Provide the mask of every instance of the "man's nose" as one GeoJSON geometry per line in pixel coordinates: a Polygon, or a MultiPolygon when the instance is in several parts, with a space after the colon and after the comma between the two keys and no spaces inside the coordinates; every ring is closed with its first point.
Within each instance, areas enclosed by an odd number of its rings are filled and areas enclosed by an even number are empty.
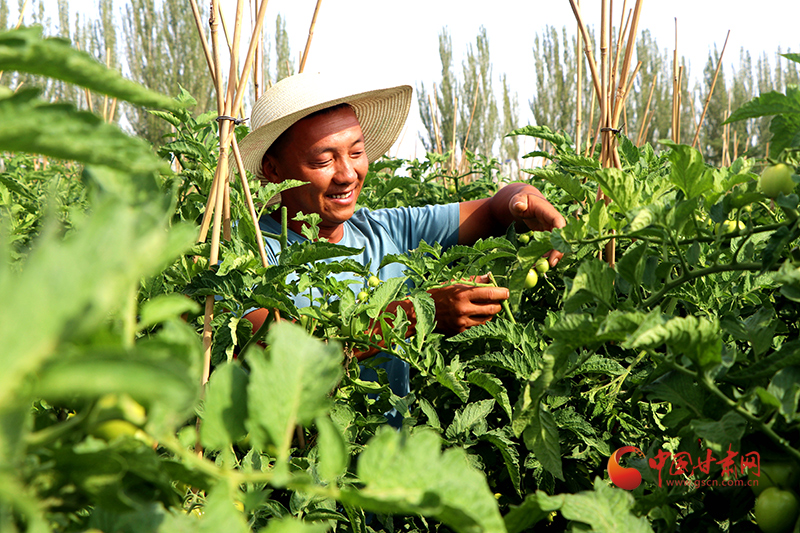
{"type": "Polygon", "coordinates": [[[338,159],[336,171],[334,178],[335,180],[343,182],[349,182],[357,179],[358,175],[355,168],[355,162],[348,157],[338,159]]]}

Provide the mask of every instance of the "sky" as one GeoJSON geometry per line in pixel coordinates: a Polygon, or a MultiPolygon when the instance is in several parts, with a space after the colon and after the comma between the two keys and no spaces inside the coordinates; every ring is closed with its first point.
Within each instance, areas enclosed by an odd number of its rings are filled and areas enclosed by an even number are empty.
{"type": "MultiPolygon", "coordinates": [[[[496,82],[495,93],[499,98],[500,76],[506,74],[512,89],[518,95],[522,126],[533,121],[528,102],[535,89],[533,50],[534,37],[549,25],[575,33],[575,19],[568,0],[394,0],[322,0],[305,71],[338,71],[385,81],[387,85],[408,84],[415,88],[424,83],[428,90],[441,79],[441,65],[438,53],[438,37],[444,26],[451,35],[455,66],[458,72],[469,43],[473,44],[481,26],[486,27],[496,82]]],[[[800,3],[796,0],[760,0],[757,5],[741,0],[643,0],[639,30],[649,29],[660,46],[671,53],[675,43],[675,21],[677,17],[678,52],[687,58],[690,77],[695,78],[700,75],[711,50],[721,50],[729,29],[730,36],[724,60],[727,71],[739,63],[740,49],[744,48],[755,58],[766,52],[773,64],[776,49],[800,51],[800,36],[797,32],[800,3]]],[[[317,0],[268,0],[265,29],[273,35],[278,13],[285,19],[292,52],[299,55],[304,48],[317,0]]],[[[412,105],[408,126],[409,131],[391,153],[405,158],[425,155],[415,135],[420,123],[416,100],[412,105]]],[[[601,0],[581,0],[583,17],[587,25],[599,27],[601,0]]],[[[70,0],[71,9],[93,16],[97,13],[97,0],[70,0]]],[[[618,26],[624,0],[615,0],[613,19],[618,26]]],[[[236,1],[220,0],[232,20],[236,1]]],[[[627,0],[626,12],[635,6],[635,0],[627,0]]],[[[44,0],[46,6],[51,2],[55,8],[56,0],[44,0]]],[[[118,10],[125,0],[115,0],[118,10]]],[[[198,0],[202,4],[211,0],[198,0]]]]}

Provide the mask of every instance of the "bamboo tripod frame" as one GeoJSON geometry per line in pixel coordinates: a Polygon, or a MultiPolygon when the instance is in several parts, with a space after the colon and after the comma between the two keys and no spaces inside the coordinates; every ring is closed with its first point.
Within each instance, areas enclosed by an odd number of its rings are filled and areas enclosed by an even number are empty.
{"type": "MultiPolygon", "coordinates": [[[[239,52],[242,36],[242,22],[244,11],[244,0],[237,0],[236,11],[232,37],[225,27],[229,64],[228,85],[224,87],[222,78],[223,66],[219,35],[220,20],[227,27],[221,15],[219,0],[211,0],[211,11],[209,21],[210,48],[204,31],[199,8],[196,0],[190,0],[191,8],[212,81],[216,89],[219,130],[219,158],[197,241],[205,243],[211,230],[211,243],[208,268],[213,268],[219,263],[220,238],[230,240],[231,234],[229,159],[232,154],[236,166],[250,217],[250,221],[254,226],[259,255],[263,266],[268,266],[263,237],[259,229],[259,223],[241,155],[233,127],[245,119],[235,117],[241,114],[243,100],[250,74],[258,57],[260,65],[261,36],[268,0],[259,1],[245,58],[240,71],[238,63],[239,52]]],[[[203,335],[203,371],[200,385],[203,392],[210,376],[211,354],[213,342],[211,324],[213,319],[215,296],[206,296],[203,335]]],[[[317,17],[322,0],[317,1],[300,69],[301,73],[306,62],[317,17]]],[[[203,450],[198,437],[195,451],[202,456],[203,450]]],[[[258,97],[258,82],[260,78],[257,74],[253,77],[258,97]]]]}
{"type": "MultiPolygon", "coordinates": [[[[642,0],[637,0],[634,8],[628,12],[627,18],[619,33],[613,57],[609,50],[609,43],[611,36],[611,17],[613,10],[613,0],[602,0],[601,13],[601,29],[600,50],[601,62],[599,70],[594,55],[589,34],[583,20],[579,3],[575,0],[569,0],[578,24],[579,32],[591,75],[595,94],[600,106],[600,116],[598,131],[600,135],[601,149],[600,161],[603,168],[622,168],[618,150],[618,141],[616,136],[620,129],[619,123],[634,80],[641,66],[640,61],[629,76],[631,63],[642,5],[642,0]],[[626,29],[628,33],[621,69],[619,65],[626,29]]],[[[607,262],[613,267],[615,263],[615,239],[606,244],[605,255],[607,262]]],[[[598,186],[597,199],[610,203],[609,199],[598,186]]],[[[623,1],[622,16],[625,21],[627,0],[623,1]]]]}

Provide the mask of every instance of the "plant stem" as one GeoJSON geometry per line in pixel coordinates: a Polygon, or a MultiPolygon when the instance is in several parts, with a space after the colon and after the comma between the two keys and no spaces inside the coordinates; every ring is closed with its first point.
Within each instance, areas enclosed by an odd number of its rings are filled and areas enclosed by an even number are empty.
{"type": "Polygon", "coordinates": [[[732,271],[757,271],[762,269],[762,263],[758,262],[742,263],[715,265],[702,269],[684,272],[680,278],[664,284],[664,287],[659,291],[651,296],[641,304],[645,307],[649,307],[653,305],[662,298],[671,290],[687,282],[697,278],[721,272],[732,271]]]}
{"type": "MultiPolygon", "coordinates": [[[[508,320],[516,325],[516,321],[510,308],[510,306],[507,300],[503,300],[501,303],[501,307],[502,307],[505,313],[508,320]]],[[[499,287],[492,273],[491,270],[488,274],[490,280],[495,287],[499,287]]]]}
{"type": "Polygon", "coordinates": [[[774,442],[780,446],[797,461],[800,461],[800,451],[792,447],[789,441],[779,435],[770,427],[761,420],[749,412],[736,402],[732,400],[719,389],[711,377],[705,372],[693,372],[674,362],[673,366],[685,368],[688,374],[693,376],[698,383],[725,403],[731,409],[752,424],[774,442]]]}

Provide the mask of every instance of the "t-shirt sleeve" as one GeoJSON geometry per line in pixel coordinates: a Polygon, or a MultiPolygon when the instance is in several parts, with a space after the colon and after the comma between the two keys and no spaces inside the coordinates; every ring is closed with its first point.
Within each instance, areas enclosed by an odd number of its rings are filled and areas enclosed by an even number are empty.
{"type": "Polygon", "coordinates": [[[422,240],[428,243],[438,242],[445,249],[458,243],[459,218],[459,203],[439,205],[432,205],[421,207],[410,207],[387,209],[382,209],[371,212],[372,216],[382,224],[390,234],[401,250],[409,250],[417,248],[422,240]]]}

